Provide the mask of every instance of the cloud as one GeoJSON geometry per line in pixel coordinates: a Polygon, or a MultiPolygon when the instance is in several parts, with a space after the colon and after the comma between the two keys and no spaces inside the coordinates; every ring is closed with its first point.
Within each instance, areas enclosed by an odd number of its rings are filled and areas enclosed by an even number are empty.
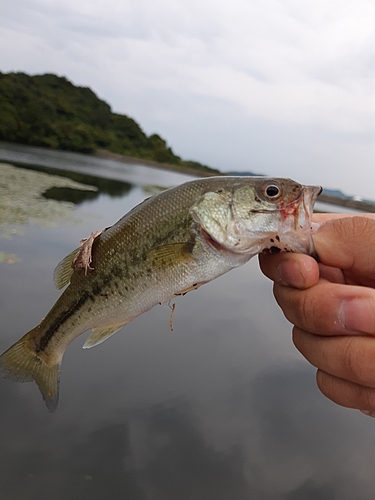
{"type": "Polygon", "coordinates": [[[21,39],[28,37],[45,44],[46,55],[52,49],[60,51],[63,65],[73,55],[73,62],[80,54],[85,57],[85,65],[101,66],[119,81],[119,77],[128,76],[121,81],[125,88],[134,87],[167,89],[225,99],[240,105],[250,113],[264,118],[309,123],[319,122],[323,117],[327,124],[340,127],[360,127],[360,119],[342,121],[344,104],[352,117],[365,115],[373,95],[373,89],[368,79],[373,75],[374,67],[370,64],[373,47],[372,25],[368,2],[351,3],[333,2],[305,2],[302,10],[300,4],[288,1],[250,2],[239,0],[236,5],[208,0],[204,2],[142,1],[133,3],[114,0],[76,3],[70,1],[51,5],[49,1],[38,0],[32,10],[25,4],[15,12],[9,5],[4,22],[9,31],[21,39]]]}
{"type": "MultiPolygon", "coordinates": [[[[327,1],[267,0],[226,2],[222,0],[180,0],[140,0],[136,2],[114,0],[64,1],[36,0],[32,5],[25,0],[16,4],[7,3],[1,22],[0,34],[3,71],[18,70],[32,73],[53,72],[66,76],[77,84],[91,87],[117,111],[133,115],[149,133],[156,131],[165,136],[177,153],[225,169],[229,163],[235,163],[232,168],[243,169],[250,163],[267,173],[293,175],[305,163],[304,174],[311,177],[309,164],[313,162],[321,183],[329,170],[329,183],[348,190],[354,183],[346,184],[340,177],[351,175],[354,167],[360,177],[367,179],[373,166],[375,110],[375,35],[373,31],[374,5],[366,0],[355,2],[337,0],[327,1]],[[195,123],[200,131],[199,137],[193,137],[190,123],[195,123]],[[249,139],[241,144],[240,137],[252,135],[256,140],[249,139]]],[[[361,194],[369,194],[368,182],[357,180],[354,184],[361,194]]]]}

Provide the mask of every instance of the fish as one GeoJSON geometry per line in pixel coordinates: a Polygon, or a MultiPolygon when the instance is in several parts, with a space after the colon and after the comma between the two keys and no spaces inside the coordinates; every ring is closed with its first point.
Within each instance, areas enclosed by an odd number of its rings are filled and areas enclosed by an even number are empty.
{"type": "Polygon", "coordinates": [[[55,411],[58,405],[60,369],[63,356],[69,343],[86,331],[92,331],[82,347],[90,348],[104,341],[132,320],[153,307],[185,294],[246,263],[255,255],[265,251],[275,252],[288,251],[314,255],[311,218],[314,204],[321,191],[320,186],[304,186],[290,179],[260,177],[218,176],[190,181],[157,194],[141,202],[111,227],[93,233],[57,265],[54,274],[55,286],[59,289],[66,288],[43,320],[0,356],[0,373],[6,378],[20,382],[32,381],[36,383],[49,410],[55,411]]]}

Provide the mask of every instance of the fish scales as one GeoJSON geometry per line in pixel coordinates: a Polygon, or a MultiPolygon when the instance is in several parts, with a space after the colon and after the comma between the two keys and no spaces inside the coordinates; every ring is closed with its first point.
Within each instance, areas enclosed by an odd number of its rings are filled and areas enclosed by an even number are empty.
{"type": "Polygon", "coordinates": [[[68,344],[84,331],[93,330],[83,347],[90,347],[99,344],[127,323],[154,306],[196,288],[245,263],[255,254],[268,249],[273,249],[311,253],[313,249],[311,234],[311,216],[313,204],[320,191],[320,187],[305,187],[291,180],[248,177],[214,177],[189,182],[158,194],[140,203],[114,225],[83,243],[84,252],[71,254],[59,264],[56,270],[58,286],[69,284],[56,303],[39,325],[29,332],[0,357],[0,370],[6,377],[20,381],[35,380],[49,409],[55,410],[58,399],[58,384],[61,360],[68,344]],[[84,262],[84,269],[75,262],[79,254],[84,262]]]}

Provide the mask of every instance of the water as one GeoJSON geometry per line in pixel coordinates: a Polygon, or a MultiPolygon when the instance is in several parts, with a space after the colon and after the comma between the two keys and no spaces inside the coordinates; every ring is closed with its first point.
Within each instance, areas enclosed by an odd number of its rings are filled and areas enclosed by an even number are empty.
{"type": "MultiPolygon", "coordinates": [[[[271,283],[258,271],[257,259],[248,264],[177,300],[173,333],[169,328],[170,308],[159,306],[138,318],[100,346],[82,351],[85,334],[69,346],[63,361],[58,410],[54,415],[47,410],[35,385],[0,380],[0,498],[6,500],[97,500],[107,498],[113,500],[227,500],[372,499],[375,486],[375,422],[357,411],[340,408],[323,397],[316,388],[314,370],[296,351],[291,342],[290,326],[274,302],[271,283]]],[[[44,166],[39,171],[18,169],[12,178],[12,196],[8,199],[0,198],[0,225],[0,285],[1,351],[38,323],[59,296],[52,283],[53,270],[57,262],[75,247],[80,239],[93,231],[110,225],[155,189],[154,185],[168,186],[183,181],[189,177],[150,168],[93,160],[84,156],[2,145],[0,157],[8,161],[44,166]],[[38,187],[47,194],[47,199],[33,194],[38,187]]],[[[5,182],[12,170],[0,177],[0,188],[5,182]]]]}

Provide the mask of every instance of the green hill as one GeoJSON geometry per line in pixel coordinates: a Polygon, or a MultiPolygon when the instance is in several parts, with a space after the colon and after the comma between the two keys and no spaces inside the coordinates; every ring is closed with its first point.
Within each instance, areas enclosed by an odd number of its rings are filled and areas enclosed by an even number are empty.
{"type": "Polygon", "coordinates": [[[124,115],[113,113],[109,105],[101,99],[89,88],[75,86],[64,77],[59,77],[53,74],[30,76],[23,73],[0,73],[0,140],[50,148],[88,153],[92,153],[98,150],[105,150],[119,154],[148,160],[217,173],[218,171],[195,162],[182,160],[167,146],[166,141],[156,134],[147,136],[134,119],[124,115]]]}

